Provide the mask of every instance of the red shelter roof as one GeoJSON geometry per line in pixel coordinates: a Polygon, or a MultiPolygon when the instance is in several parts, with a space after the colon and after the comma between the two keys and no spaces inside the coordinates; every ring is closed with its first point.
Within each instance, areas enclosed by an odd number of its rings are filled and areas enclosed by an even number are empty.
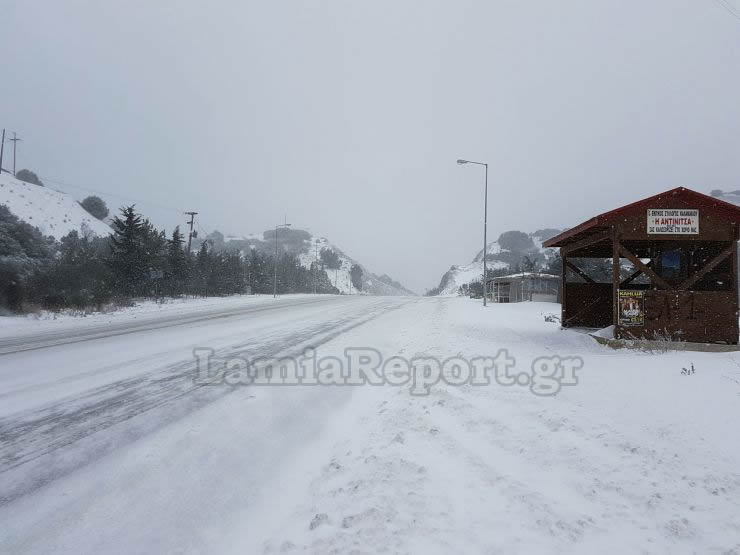
{"type": "Polygon", "coordinates": [[[688,202],[700,209],[705,209],[721,215],[731,222],[740,223],[740,207],[705,194],[682,187],[678,187],[626,205],[598,215],[544,242],[543,247],[559,247],[594,232],[598,228],[602,228],[611,224],[620,218],[659,204],[665,204],[675,200],[680,200],[688,202]]]}

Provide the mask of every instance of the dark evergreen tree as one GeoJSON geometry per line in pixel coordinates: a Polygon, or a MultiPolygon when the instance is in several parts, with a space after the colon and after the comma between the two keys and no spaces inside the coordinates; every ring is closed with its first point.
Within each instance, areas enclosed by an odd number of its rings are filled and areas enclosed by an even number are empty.
{"type": "Polygon", "coordinates": [[[351,268],[350,273],[352,285],[359,291],[363,290],[362,289],[362,281],[363,273],[362,269],[358,264],[354,264],[351,268]]]}
{"type": "Polygon", "coordinates": [[[131,296],[141,293],[148,278],[149,266],[149,257],[146,252],[145,243],[149,239],[147,236],[148,232],[140,215],[136,213],[134,205],[121,208],[121,215],[115,217],[112,224],[114,232],[111,238],[110,252],[108,263],[113,273],[116,294],[131,296]]]}
{"type": "Polygon", "coordinates": [[[162,288],[168,261],[168,242],[165,232],[157,230],[148,219],[143,219],[143,255],[145,262],[146,271],[142,289],[140,290],[139,294],[160,296],[163,292],[162,288]]]}
{"type": "Polygon", "coordinates": [[[167,250],[167,281],[170,294],[177,295],[184,293],[186,284],[189,276],[189,260],[187,255],[184,250],[184,238],[178,226],[173,231],[171,238],[168,243],[167,250]]]}
{"type": "Polygon", "coordinates": [[[253,293],[266,294],[271,292],[272,282],[272,262],[268,255],[254,249],[252,249],[247,259],[247,268],[248,284],[251,288],[253,293]]]}
{"type": "Polygon", "coordinates": [[[339,290],[334,286],[326,271],[320,268],[314,263],[311,270],[311,277],[316,280],[316,292],[322,294],[339,294],[339,290]]]}
{"type": "Polygon", "coordinates": [[[341,261],[338,254],[334,250],[327,248],[322,248],[320,252],[320,259],[325,268],[332,269],[339,269],[341,266],[341,261]]]}
{"type": "Polygon", "coordinates": [[[193,276],[194,280],[194,291],[203,296],[208,294],[207,285],[208,287],[210,268],[210,254],[208,248],[208,242],[204,240],[196,256],[195,263],[195,271],[193,276]]]}

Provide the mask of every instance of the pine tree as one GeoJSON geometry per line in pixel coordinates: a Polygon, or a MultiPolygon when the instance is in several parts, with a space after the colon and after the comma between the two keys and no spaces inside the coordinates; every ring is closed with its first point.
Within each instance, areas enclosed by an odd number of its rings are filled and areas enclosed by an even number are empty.
{"type": "Polygon", "coordinates": [[[253,293],[267,294],[271,292],[272,283],[270,269],[272,265],[270,258],[263,253],[255,249],[252,249],[248,259],[248,279],[253,293]]]}
{"type": "Polygon", "coordinates": [[[355,264],[351,268],[350,273],[352,284],[358,291],[362,291],[362,279],[363,273],[362,269],[359,265],[355,264]]]}
{"type": "Polygon", "coordinates": [[[112,271],[117,294],[132,296],[141,291],[148,275],[148,258],[145,249],[146,231],[141,216],[137,214],[133,205],[121,209],[121,215],[115,217],[112,223],[114,232],[111,238],[110,253],[108,263],[112,271]]]}
{"type": "Polygon", "coordinates": [[[167,263],[168,269],[168,281],[171,294],[175,295],[183,293],[189,272],[189,261],[184,249],[184,239],[177,225],[173,231],[171,238],[168,243],[167,263]]]}
{"type": "Polygon", "coordinates": [[[196,266],[195,276],[196,284],[196,288],[199,293],[204,296],[208,295],[209,270],[211,265],[210,262],[210,255],[207,241],[203,241],[199,251],[196,256],[195,266],[196,266]]]}

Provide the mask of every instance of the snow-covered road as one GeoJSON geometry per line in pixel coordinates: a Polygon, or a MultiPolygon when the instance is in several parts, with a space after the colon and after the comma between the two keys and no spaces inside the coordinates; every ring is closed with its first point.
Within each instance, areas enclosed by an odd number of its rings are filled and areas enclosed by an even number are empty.
{"type": "Polygon", "coordinates": [[[196,317],[190,312],[138,318],[132,329],[79,341],[80,334],[95,334],[96,322],[43,326],[0,333],[4,344],[23,347],[0,357],[0,553],[294,552],[488,553],[497,552],[738,552],[740,548],[740,445],[734,433],[740,414],[740,357],[734,353],[652,353],[608,350],[586,336],[545,321],[543,314],[557,311],[557,305],[533,303],[488,306],[458,298],[309,297],[234,301],[196,317]],[[346,347],[371,347],[387,357],[491,357],[504,348],[516,361],[513,373],[531,373],[532,362],[539,357],[582,357],[578,385],[565,386],[554,396],[534,395],[531,382],[487,386],[435,384],[428,396],[410,396],[409,386],[195,386],[193,348],[212,347],[219,357],[296,355],[310,345],[323,357],[342,357],[346,347]],[[28,336],[53,332],[67,344],[43,347],[28,336]],[[683,376],[681,369],[693,363],[696,373],[683,376]]]}
{"type": "MultiPolygon", "coordinates": [[[[74,551],[82,539],[68,521],[90,502],[100,503],[110,490],[109,503],[125,505],[123,497],[130,500],[125,521],[137,520],[137,526],[160,526],[168,517],[158,518],[139,511],[145,496],[151,504],[152,489],[162,489],[162,505],[157,508],[176,518],[183,526],[182,534],[159,540],[169,547],[197,547],[190,535],[202,533],[196,521],[202,506],[187,507],[180,502],[190,482],[177,482],[176,476],[189,476],[200,485],[203,497],[219,504],[239,489],[224,481],[225,490],[214,487],[224,472],[246,473],[250,478],[241,488],[251,488],[266,483],[262,472],[285,459],[315,429],[319,428],[337,403],[348,397],[349,391],[283,391],[261,402],[256,399],[261,393],[233,387],[199,387],[193,383],[194,347],[210,347],[223,356],[234,354],[270,357],[296,353],[308,346],[317,346],[357,326],[412,301],[394,298],[330,296],[245,302],[246,306],[207,310],[201,314],[155,314],[114,324],[76,323],[59,330],[13,335],[6,330],[3,346],[17,346],[19,351],[0,356],[0,520],[8,524],[10,515],[20,517],[19,527],[2,528],[0,539],[11,542],[14,551],[54,545],[56,534],[76,536],[73,544],[56,546],[74,551]],[[198,429],[209,439],[182,446],[188,457],[197,457],[175,471],[169,467],[180,450],[170,443],[184,440],[179,433],[191,435],[198,429]],[[147,444],[154,454],[146,461],[126,462],[138,446],[147,444]],[[60,493],[81,478],[86,485],[70,497],[60,493]],[[281,422],[299,418],[292,426],[273,426],[271,419],[281,422]],[[39,517],[44,524],[42,534],[36,527],[39,517]],[[232,450],[239,444],[243,450],[237,457],[232,450]],[[100,490],[87,489],[99,479],[100,490]],[[47,347],[51,336],[58,345],[47,347]],[[143,489],[141,472],[147,475],[143,489]],[[193,518],[183,518],[183,510],[193,518]]],[[[121,544],[120,530],[109,535],[101,530],[99,534],[83,534],[91,549],[100,542],[111,551],[121,544]]],[[[127,531],[131,548],[144,550],[158,533],[145,534],[146,543],[140,544],[127,531]]]]}

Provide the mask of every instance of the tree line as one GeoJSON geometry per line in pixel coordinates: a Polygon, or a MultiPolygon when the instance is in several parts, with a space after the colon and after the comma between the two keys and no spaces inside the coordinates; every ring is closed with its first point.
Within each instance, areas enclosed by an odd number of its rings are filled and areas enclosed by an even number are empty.
{"type": "MultiPolygon", "coordinates": [[[[169,236],[136,211],[135,206],[123,207],[112,222],[112,234],[108,237],[99,237],[72,232],[59,241],[43,236],[38,229],[20,220],[4,205],[0,205],[0,307],[19,313],[35,306],[53,310],[69,307],[79,309],[99,308],[113,301],[123,302],[136,297],[179,296],[183,295],[218,296],[250,292],[264,294],[273,292],[275,255],[257,250],[246,252],[226,252],[205,240],[196,253],[188,254],[183,234],[177,226],[169,236]]],[[[277,290],[278,294],[315,292],[322,293],[338,293],[324,270],[315,264],[310,268],[303,267],[295,254],[282,253],[277,257],[277,290]]]]}

